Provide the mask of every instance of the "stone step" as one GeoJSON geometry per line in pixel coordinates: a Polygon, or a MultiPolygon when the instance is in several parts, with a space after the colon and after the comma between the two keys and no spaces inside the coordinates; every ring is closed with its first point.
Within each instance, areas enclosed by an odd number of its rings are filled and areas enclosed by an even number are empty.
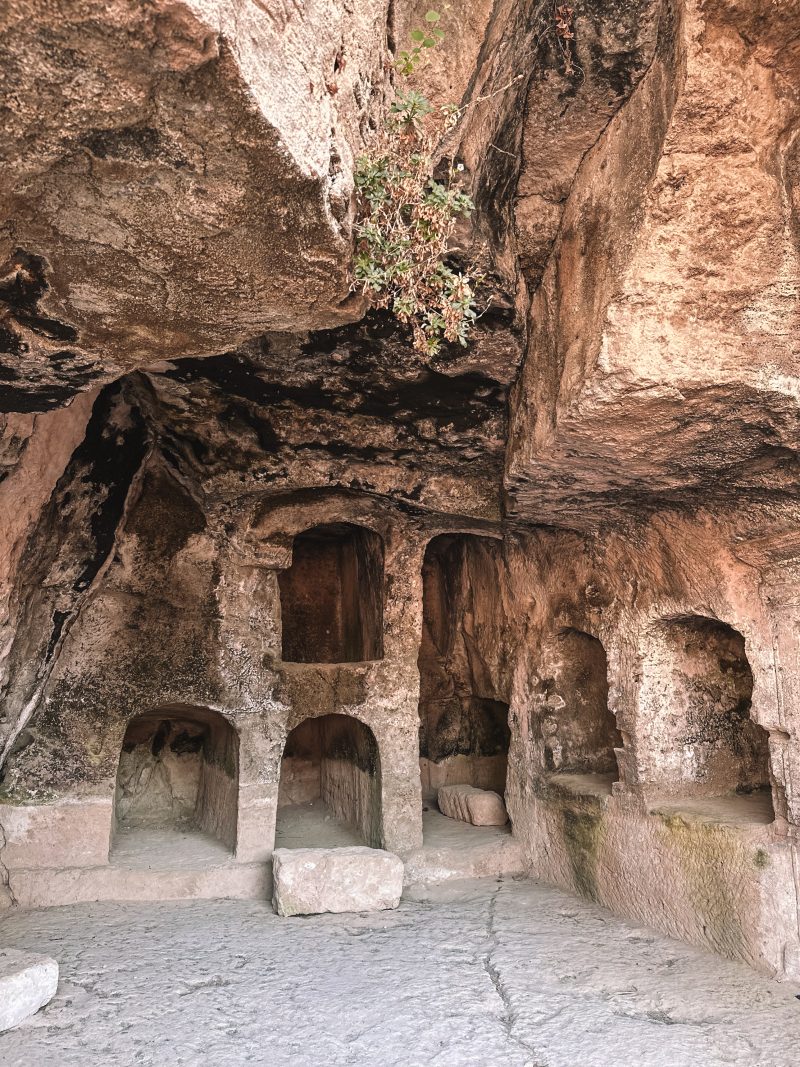
{"type": "Polygon", "coordinates": [[[404,884],[406,888],[422,885],[430,885],[452,880],[489,877],[508,877],[526,874],[526,866],[522,846],[509,835],[502,838],[468,847],[458,846],[424,846],[405,855],[405,869],[404,884]]]}
{"type": "Polygon", "coordinates": [[[269,863],[230,863],[198,869],[156,867],[151,869],[113,865],[62,869],[19,869],[12,872],[11,887],[17,902],[23,907],[40,907],[96,901],[150,901],[229,898],[234,899],[267,899],[271,890],[271,873],[269,863]]]}
{"type": "Polygon", "coordinates": [[[392,909],[398,907],[403,887],[403,862],[398,856],[384,850],[358,846],[336,848],[276,849],[273,854],[273,900],[276,912],[283,916],[311,914],[371,911],[392,909]]]}

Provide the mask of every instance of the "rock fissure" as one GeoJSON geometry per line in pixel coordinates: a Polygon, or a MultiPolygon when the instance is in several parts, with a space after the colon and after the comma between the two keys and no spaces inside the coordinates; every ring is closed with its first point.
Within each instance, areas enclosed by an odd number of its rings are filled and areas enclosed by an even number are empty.
{"type": "Polygon", "coordinates": [[[546,1062],[541,1059],[535,1047],[521,1037],[515,1030],[517,1016],[513,1005],[509,988],[502,975],[500,968],[494,960],[494,956],[499,944],[499,938],[496,926],[496,912],[497,900],[503,888],[500,884],[492,893],[487,902],[486,907],[487,912],[485,930],[486,949],[481,959],[483,968],[501,1004],[501,1020],[509,1040],[534,1058],[529,1063],[529,1067],[547,1067],[546,1062]]]}
{"type": "MultiPolygon", "coordinates": [[[[48,598],[50,602],[62,605],[53,609],[50,633],[40,659],[27,665],[31,690],[17,720],[6,734],[0,756],[0,774],[16,743],[42,701],[60,651],[81,611],[91,600],[112,561],[117,540],[132,505],[137,498],[148,457],[143,434],[137,439],[136,430],[143,431],[143,423],[133,419],[133,433],[123,417],[120,430],[114,427],[113,400],[106,404],[102,393],[93,408],[84,440],[74,453],[48,504],[51,530],[56,524],[66,503],[70,507],[72,494],[87,485],[97,493],[96,508],[88,507],[83,517],[88,523],[91,557],[83,560],[76,576],[73,561],[62,561],[55,552],[43,560],[28,547],[30,566],[43,575],[45,586],[62,586],[57,599],[48,598]],[[121,463],[114,463],[114,454],[105,455],[111,437],[118,452],[126,445],[129,453],[121,463]]],[[[59,546],[74,550],[76,541],[65,537],[59,546]]],[[[111,386],[107,396],[113,397],[115,390],[111,386]]],[[[78,549],[87,549],[85,539],[78,549]]]]}

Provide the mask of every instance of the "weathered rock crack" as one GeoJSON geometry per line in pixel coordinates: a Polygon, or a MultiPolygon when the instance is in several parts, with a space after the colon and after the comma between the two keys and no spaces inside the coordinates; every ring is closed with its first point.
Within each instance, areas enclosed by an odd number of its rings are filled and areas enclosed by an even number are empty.
{"type": "Polygon", "coordinates": [[[486,933],[486,950],[482,958],[483,967],[502,1005],[501,1020],[509,1040],[521,1048],[533,1058],[526,1063],[526,1067],[547,1067],[546,1061],[538,1058],[537,1050],[514,1032],[518,1014],[514,1010],[508,986],[503,978],[500,968],[493,958],[499,942],[496,926],[496,909],[497,899],[504,886],[500,883],[489,899],[487,910],[486,933]]]}

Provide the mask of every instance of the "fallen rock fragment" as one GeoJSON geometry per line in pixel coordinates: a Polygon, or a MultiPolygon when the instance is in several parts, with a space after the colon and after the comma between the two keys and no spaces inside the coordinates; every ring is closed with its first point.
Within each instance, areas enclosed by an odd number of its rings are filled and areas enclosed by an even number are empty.
{"type": "Polygon", "coordinates": [[[57,989],[59,971],[57,962],[51,958],[30,953],[0,948],[0,1033],[10,1029],[34,1014],[51,1000],[57,989]]]}
{"type": "Polygon", "coordinates": [[[481,789],[464,784],[457,784],[440,787],[437,795],[439,810],[446,816],[476,825],[501,826],[507,823],[508,815],[502,798],[495,792],[481,789]]]}
{"type": "Polygon", "coordinates": [[[282,916],[310,914],[370,911],[393,909],[398,906],[402,892],[404,867],[399,857],[385,850],[355,846],[340,848],[276,849],[273,854],[273,901],[276,912],[282,916]]]}

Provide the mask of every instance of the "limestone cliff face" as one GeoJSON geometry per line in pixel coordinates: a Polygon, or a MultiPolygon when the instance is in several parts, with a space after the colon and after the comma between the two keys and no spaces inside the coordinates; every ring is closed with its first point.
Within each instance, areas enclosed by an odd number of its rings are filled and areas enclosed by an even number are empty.
{"type": "Polygon", "coordinates": [[[385,84],[386,0],[360,4],[356,14],[329,0],[311,4],[87,2],[64,9],[34,2],[6,5],[2,23],[2,86],[4,113],[2,270],[8,307],[9,380],[28,396],[28,410],[51,406],[83,386],[166,356],[210,354],[246,341],[266,329],[306,330],[356,318],[359,304],[349,298],[350,195],[353,152],[359,151],[385,84]]]}
{"type": "Polygon", "coordinates": [[[666,499],[683,505],[740,503],[742,494],[774,494],[782,503],[796,497],[798,253],[790,163],[797,126],[797,67],[787,57],[788,45],[765,11],[758,46],[726,5],[687,5],[663,15],[655,59],[630,98],[584,158],[566,204],[562,226],[541,283],[530,305],[531,345],[514,397],[508,472],[513,511],[551,507],[580,525],[596,507],[661,507],[666,499]],[[547,490],[555,473],[562,474],[556,499],[547,490]]]}
{"type": "MultiPolygon", "coordinates": [[[[401,850],[419,844],[419,709],[427,754],[463,756],[479,709],[509,716],[507,800],[535,871],[775,973],[798,962],[795,884],[785,875],[800,813],[799,208],[800,7],[796,3],[627,0],[575,5],[568,65],[550,0],[455,0],[442,15],[447,39],[416,80],[431,99],[464,108],[440,155],[459,163],[478,209],[457,237],[484,264],[491,299],[470,346],[422,358],[392,317],[371,311],[351,290],[354,161],[378,126],[394,76],[392,58],[430,5],[408,0],[212,0],[53,4],[11,0],[0,15],[0,426],[0,763],[6,800],[29,804],[77,795],[110,804],[120,749],[129,718],[158,706],[194,705],[223,710],[239,731],[240,807],[254,818],[238,830],[252,856],[270,852],[255,811],[273,810],[285,736],[308,715],[355,714],[373,729],[381,756],[384,840],[401,850]],[[717,663],[742,641],[752,678],[752,722],[760,727],[776,821],[759,845],[772,856],[772,872],[753,874],[746,843],[705,841],[719,884],[705,878],[674,833],[647,815],[657,787],[659,690],[695,676],[702,656],[680,666],[689,640],[663,626],[690,615],[734,629],[715,644],[717,663]],[[361,663],[296,664],[282,661],[280,573],[290,567],[295,535],[316,526],[361,525],[382,539],[383,659],[361,663]],[[559,762],[587,769],[586,738],[601,737],[605,763],[620,766],[611,809],[564,812],[545,780],[559,762]],[[626,851],[658,855],[658,871],[627,897],[608,872],[625,868],[626,851]],[[616,721],[570,732],[558,725],[577,686],[582,709],[606,700],[616,721]],[[443,534],[436,610],[422,600],[432,567],[425,545],[443,534]],[[662,875],[673,888],[665,913],[650,905],[662,875]],[[740,906],[727,893],[737,878],[750,882],[740,906]],[[444,741],[426,737],[442,718],[444,741]],[[488,539],[474,553],[463,536],[488,539]]],[[[495,759],[503,730],[484,732],[480,758],[495,759]]],[[[704,683],[709,702],[723,703],[729,676],[704,683]]]]}

